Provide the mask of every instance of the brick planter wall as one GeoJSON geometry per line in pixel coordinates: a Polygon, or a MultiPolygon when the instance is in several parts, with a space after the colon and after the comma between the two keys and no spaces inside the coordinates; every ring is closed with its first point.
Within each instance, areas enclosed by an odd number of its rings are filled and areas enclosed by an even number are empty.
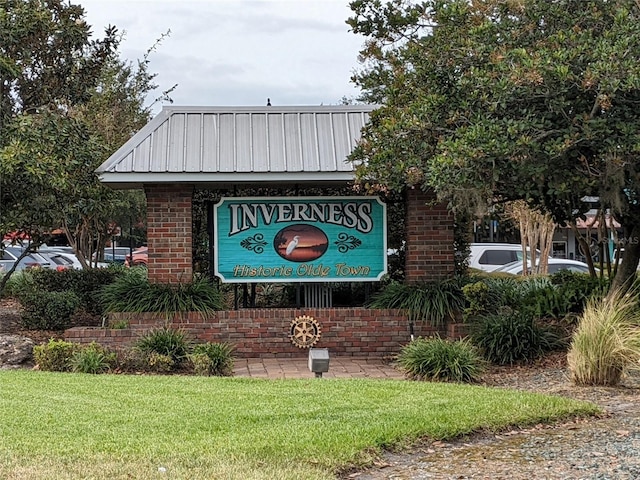
{"type": "MultiPolygon", "coordinates": [[[[294,346],[288,337],[292,320],[301,315],[311,316],[320,324],[321,336],[315,348],[328,348],[332,355],[353,356],[375,356],[380,357],[397,353],[409,340],[409,323],[403,312],[396,310],[376,310],[361,308],[348,309],[258,309],[217,312],[215,316],[205,319],[195,313],[179,315],[171,320],[170,326],[186,331],[193,341],[228,342],[235,346],[235,355],[240,358],[257,357],[302,357],[307,355],[307,350],[294,346]]],[[[95,341],[105,346],[114,348],[131,346],[139,336],[153,328],[165,325],[167,320],[154,314],[111,314],[110,321],[126,319],[130,323],[127,329],[108,329],[97,327],[74,327],[65,332],[65,340],[80,343],[95,341]]],[[[424,324],[418,324],[414,326],[415,336],[429,336],[437,331],[424,324]]]]}

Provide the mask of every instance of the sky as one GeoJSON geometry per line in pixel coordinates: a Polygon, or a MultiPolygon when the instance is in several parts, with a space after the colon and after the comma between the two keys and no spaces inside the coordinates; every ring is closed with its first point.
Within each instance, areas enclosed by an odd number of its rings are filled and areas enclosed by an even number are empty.
{"type": "MultiPolygon", "coordinates": [[[[120,48],[121,58],[136,62],[166,31],[170,33],[150,56],[150,72],[157,73],[156,82],[159,86],[156,93],[178,84],[171,97],[175,106],[264,106],[269,97],[273,106],[320,105],[340,104],[343,97],[354,98],[360,93],[349,79],[359,67],[358,54],[365,39],[353,33],[345,22],[352,13],[346,0],[72,0],[85,8],[85,18],[96,38],[103,37],[106,25],[114,25],[126,34],[120,48]]],[[[163,105],[154,105],[153,109],[156,114],[163,105]]]]}

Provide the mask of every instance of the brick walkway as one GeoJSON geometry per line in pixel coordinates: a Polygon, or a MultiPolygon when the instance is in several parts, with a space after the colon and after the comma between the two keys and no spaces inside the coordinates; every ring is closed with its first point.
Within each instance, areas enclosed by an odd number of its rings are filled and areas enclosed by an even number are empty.
{"type": "MultiPolygon", "coordinates": [[[[315,374],[308,369],[308,358],[304,358],[288,358],[284,359],[270,358],[246,358],[235,359],[234,375],[238,377],[246,377],[270,379],[314,378],[315,374]]],[[[385,363],[380,359],[349,357],[331,357],[329,361],[329,371],[323,374],[322,378],[367,378],[390,379],[404,379],[403,373],[390,365],[385,363]]]]}

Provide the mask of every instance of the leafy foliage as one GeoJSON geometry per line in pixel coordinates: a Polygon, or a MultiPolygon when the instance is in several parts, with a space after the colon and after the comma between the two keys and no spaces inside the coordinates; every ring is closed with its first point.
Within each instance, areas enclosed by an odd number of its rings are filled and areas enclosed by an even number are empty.
{"type": "Polygon", "coordinates": [[[10,277],[7,282],[5,289],[1,292],[3,297],[13,297],[17,298],[20,293],[23,292],[32,291],[34,283],[32,273],[33,273],[33,269],[26,269],[18,272],[10,277]]]}
{"type": "Polygon", "coordinates": [[[158,373],[167,373],[172,371],[176,366],[176,362],[171,355],[159,353],[155,351],[151,351],[146,354],[145,359],[145,366],[147,370],[158,373]]]}
{"type": "Polygon", "coordinates": [[[80,300],[74,292],[70,291],[49,292],[41,291],[40,292],[28,293],[19,296],[20,301],[23,306],[23,310],[21,322],[23,327],[29,330],[63,330],[69,327],[71,323],[71,317],[80,304],[80,300]]]}
{"type": "Polygon", "coordinates": [[[175,312],[197,312],[206,315],[225,307],[224,300],[218,289],[205,279],[199,279],[191,283],[182,283],[175,285],[150,283],[146,277],[146,269],[132,269],[126,274],[118,277],[116,281],[102,289],[100,297],[106,311],[111,312],[155,312],[168,314],[175,312]]]}
{"type": "Polygon", "coordinates": [[[104,373],[110,371],[115,364],[116,358],[116,354],[111,352],[94,342],[90,344],[82,347],[73,353],[69,361],[71,371],[76,373],[97,374],[104,373]]]}
{"type": "Polygon", "coordinates": [[[455,209],[477,211],[489,203],[522,200],[551,214],[557,222],[574,220],[589,208],[581,198],[598,195],[629,234],[630,240],[614,282],[620,286],[634,276],[640,255],[640,178],[638,171],[640,124],[636,106],[640,98],[640,65],[634,52],[640,51],[640,4],[635,0],[606,1],[592,0],[536,0],[479,2],[427,0],[422,2],[359,0],[350,3],[354,15],[347,21],[355,33],[367,38],[361,54],[365,68],[353,78],[364,91],[363,100],[382,105],[372,115],[361,142],[351,158],[357,163],[360,182],[371,190],[389,189],[401,191],[408,186],[432,188],[455,209]]]}
{"type": "Polygon", "coordinates": [[[557,294],[560,299],[561,307],[559,308],[560,314],[576,313],[577,314],[582,313],[589,299],[602,297],[606,294],[610,286],[610,280],[606,277],[592,277],[588,275],[567,271],[561,271],[552,275],[550,278],[551,283],[557,287],[557,294]]]}
{"type": "MultiPolygon", "coordinates": [[[[40,2],[19,0],[5,3],[0,11],[0,36],[3,40],[0,70],[3,86],[0,92],[0,202],[3,214],[0,218],[0,233],[19,231],[29,234],[33,249],[46,241],[53,229],[61,228],[84,267],[89,267],[96,248],[101,251],[116,224],[129,231],[144,218],[144,196],[142,192],[126,192],[110,190],[99,182],[95,169],[149,120],[153,102],[146,106],[147,96],[158,87],[153,82],[155,74],[149,73],[149,55],[159,43],[154,44],[137,63],[120,60],[118,50],[121,38],[115,27],[108,27],[102,39],[92,39],[92,30],[85,20],[85,10],[79,5],[67,4],[59,0],[40,2]]],[[[0,292],[13,272],[9,270],[0,280],[0,292]]],[[[154,100],[167,100],[170,89],[154,100]]]]}
{"type": "Polygon", "coordinates": [[[41,269],[29,271],[27,275],[31,280],[28,290],[35,293],[43,291],[50,292],[73,291],[80,301],[79,307],[92,314],[103,314],[100,302],[100,293],[103,287],[112,283],[119,277],[128,273],[123,269],[112,266],[108,268],[96,269],[84,269],[80,270],[70,269],[59,271],[51,269],[41,269]]]}
{"type": "Polygon", "coordinates": [[[455,314],[464,308],[464,300],[458,279],[419,284],[406,284],[395,282],[390,283],[373,296],[368,306],[372,308],[385,309],[398,309],[407,310],[411,322],[424,321],[435,326],[441,325],[448,319],[454,318],[455,314]]]}
{"type": "Polygon", "coordinates": [[[206,343],[194,345],[192,353],[189,357],[193,365],[195,373],[199,375],[216,376],[229,376],[233,374],[233,368],[234,362],[232,354],[233,352],[233,345],[226,343],[206,343]]]}
{"type": "Polygon", "coordinates": [[[419,338],[404,346],[398,356],[398,363],[410,377],[425,380],[461,382],[468,383],[478,381],[484,370],[484,362],[477,350],[468,340],[461,340],[453,341],[436,337],[432,338],[419,338]]]}
{"type": "Polygon", "coordinates": [[[579,385],[617,385],[625,371],[632,367],[637,367],[640,360],[640,311],[638,307],[637,291],[626,295],[618,290],[603,299],[590,299],[573,336],[567,358],[572,381],[579,385]]]}
{"type": "Polygon", "coordinates": [[[34,346],[34,358],[39,369],[45,371],[56,371],[63,372],[70,371],[71,367],[71,360],[74,354],[78,350],[78,345],[68,342],[62,340],[50,339],[48,343],[34,346]]]}
{"type": "MultiPolygon", "coordinates": [[[[84,8],[59,1],[37,2],[19,0],[4,3],[0,15],[0,36],[3,40],[0,67],[3,87],[0,91],[0,200],[3,214],[0,220],[0,232],[22,231],[30,235],[34,248],[47,239],[51,230],[61,226],[60,198],[66,198],[69,206],[74,200],[73,192],[86,183],[84,177],[96,151],[83,126],[68,115],[74,106],[87,101],[96,85],[105,61],[117,47],[118,40],[115,28],[108,28],[103,39],[91,40],[91,28],[84,22],[84,8]],[[80,178],[79,182],[70,182],[69,177],[73,174],[80,178]]],[[[11,273],[7,272],[0,281],[0,291],[11,273]]]]}
{"type": "Polygon", "coordinates": [[[149,355],[149,364],[153,366],[157,364],[168,365],[170,369],[181,364],[186,359],[190,349],[190,344],[184,332],[166,327],[164,327],[147,332],[135,342],[135,349],[144,354],[149,355]],[[170,361],[166,361],[158,356],[166,356],[170,361]]]}
{"type": "Polygon", "coordinates": [[[534,360],[544,353],[553,350],[561,345],[561,340],[559,336],[551,327],[540,325],[529,314],[518,312],[509,312],[490,315],[480,318],[473,326],[471,340],[480,350],[485,358],[492,363],[502,365],[534,360]]]}
{"type": "Polygon", "coordinates": [[[505,311],[522,311],[535,318],[550,318],[561,319],[568,315],[581,313],[587,300],[593,296],[602,296],[608,289],[608,280],[592,277],[586,274],[564,271],[549,276],[508,277],[490,276],[471,277],[470,283],[463,286],[463,292],[467,306],[465,310],[465,318],[469,320],[484,315],[493,314],[505,311]]]}

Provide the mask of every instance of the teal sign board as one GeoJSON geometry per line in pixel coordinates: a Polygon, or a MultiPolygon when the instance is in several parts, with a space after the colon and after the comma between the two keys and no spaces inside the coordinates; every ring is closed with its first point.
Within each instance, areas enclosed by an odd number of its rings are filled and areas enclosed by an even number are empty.
{"type": "Polygon", "coordinates": [[[376,197],[254,197],[250,198],[224,198],[214,207],[215,235],[215,274],[227,283],[282,282],[318,282],[371,281],[378,280],[387,272],[386,255],[386,206],[376,197]]]}

